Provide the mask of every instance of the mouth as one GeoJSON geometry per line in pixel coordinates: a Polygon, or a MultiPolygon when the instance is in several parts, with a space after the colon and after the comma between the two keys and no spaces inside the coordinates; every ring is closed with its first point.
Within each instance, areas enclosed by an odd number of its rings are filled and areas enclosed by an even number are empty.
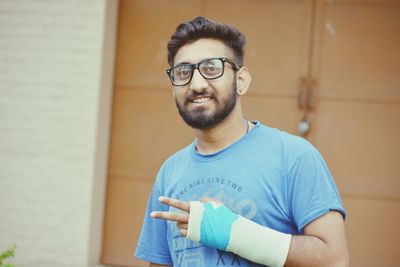
{"type": "Polygon", "coordinates": [[[193,98],[192,98],[190,102],[197,104],[200,104],[205,103],[211,101],[212,98],[208,96],[198,96],[193,98]]]}

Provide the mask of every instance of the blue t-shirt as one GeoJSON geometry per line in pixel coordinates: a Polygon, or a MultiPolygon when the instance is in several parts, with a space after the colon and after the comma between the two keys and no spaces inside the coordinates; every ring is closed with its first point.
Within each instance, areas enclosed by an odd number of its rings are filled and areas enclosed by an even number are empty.
{"type": "Polygon", "coordinates": [[[204,246],[181,236],[174,222],[150,218],[150,212],[171,210],[168,206],[159,203],[158,196],[165,196],[186,201],[198,200],[203,197],[210,197],[218,199],[235,212],[257,223],[285,233],[302,235],[305,225],[334,209],[345,214],[336,186],[326,165],[319,152],[306,140],[273,128],[267,127],[256,121],[256,125],[250,132],[228,147],[214,154],[204,155],[197,153],[194,142],[169,158],[160,169],[149,199],[142,229],[135,256],[149,262],[183,267],[210,266],[261,266],[233,254],[204,246]]]}

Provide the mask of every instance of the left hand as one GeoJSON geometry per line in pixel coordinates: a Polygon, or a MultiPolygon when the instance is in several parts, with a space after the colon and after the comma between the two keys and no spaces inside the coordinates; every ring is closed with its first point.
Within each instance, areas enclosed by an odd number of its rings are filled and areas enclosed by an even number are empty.
{"type": "MultiPolygon", "coordinates": [[[[186,237],[188,232],[188,225],[190,209],[190,202],[181,201],[177,199],[169,198],[164,196],[160,196],[159,199],[160,202],[169,206],[176,208],[181,211],[177,212],[172,212],[154,211],[150,214],[152,218],[175,221],[178,228],[182,236],[186,237]]],[[[210,198],[203,198],[199,201],[204,202],[211,201],[217,203],[221,203],[220,201],[210,198]]]]}

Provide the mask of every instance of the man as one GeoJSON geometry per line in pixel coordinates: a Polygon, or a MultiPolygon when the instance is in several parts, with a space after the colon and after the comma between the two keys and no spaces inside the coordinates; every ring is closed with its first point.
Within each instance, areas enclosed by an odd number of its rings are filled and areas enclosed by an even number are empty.
{"type": "Polygon", "coordinates": [[[243,64],[245,37],[236,29],[228,25],[211,21],[203,17],[199,17],[178,26],[168,45],[168,60],[171,68],[166,71],[172,83],[173,93],[179,113],[186,123],[194,129],[195,141],[169,158],[160,169],[149,200],[140,239],[136,251],[136,256],[150,262],[152,266],[287,266],[348,266],[349,260],[344,224],[345,212],[335,185],[323,159],[315,148],[306,140],[266,126],[258,122],[249,122],[244,118],[241,107],[241,98],[249,89],[251,78],[249,71],[243,64]]]}

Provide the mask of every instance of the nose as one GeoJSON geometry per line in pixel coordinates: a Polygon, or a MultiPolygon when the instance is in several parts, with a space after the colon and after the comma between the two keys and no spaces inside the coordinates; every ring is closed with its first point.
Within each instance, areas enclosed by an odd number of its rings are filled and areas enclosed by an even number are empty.
{"type": "Polygon", "coordinates": [[[203,77],[202,76],[197,69],[195,69],[193,75],[192,79],[190,83],[190,89],[194,91],[199,91],[203,90],[208,87],[208,83],[206,79],[203,77]]]}

